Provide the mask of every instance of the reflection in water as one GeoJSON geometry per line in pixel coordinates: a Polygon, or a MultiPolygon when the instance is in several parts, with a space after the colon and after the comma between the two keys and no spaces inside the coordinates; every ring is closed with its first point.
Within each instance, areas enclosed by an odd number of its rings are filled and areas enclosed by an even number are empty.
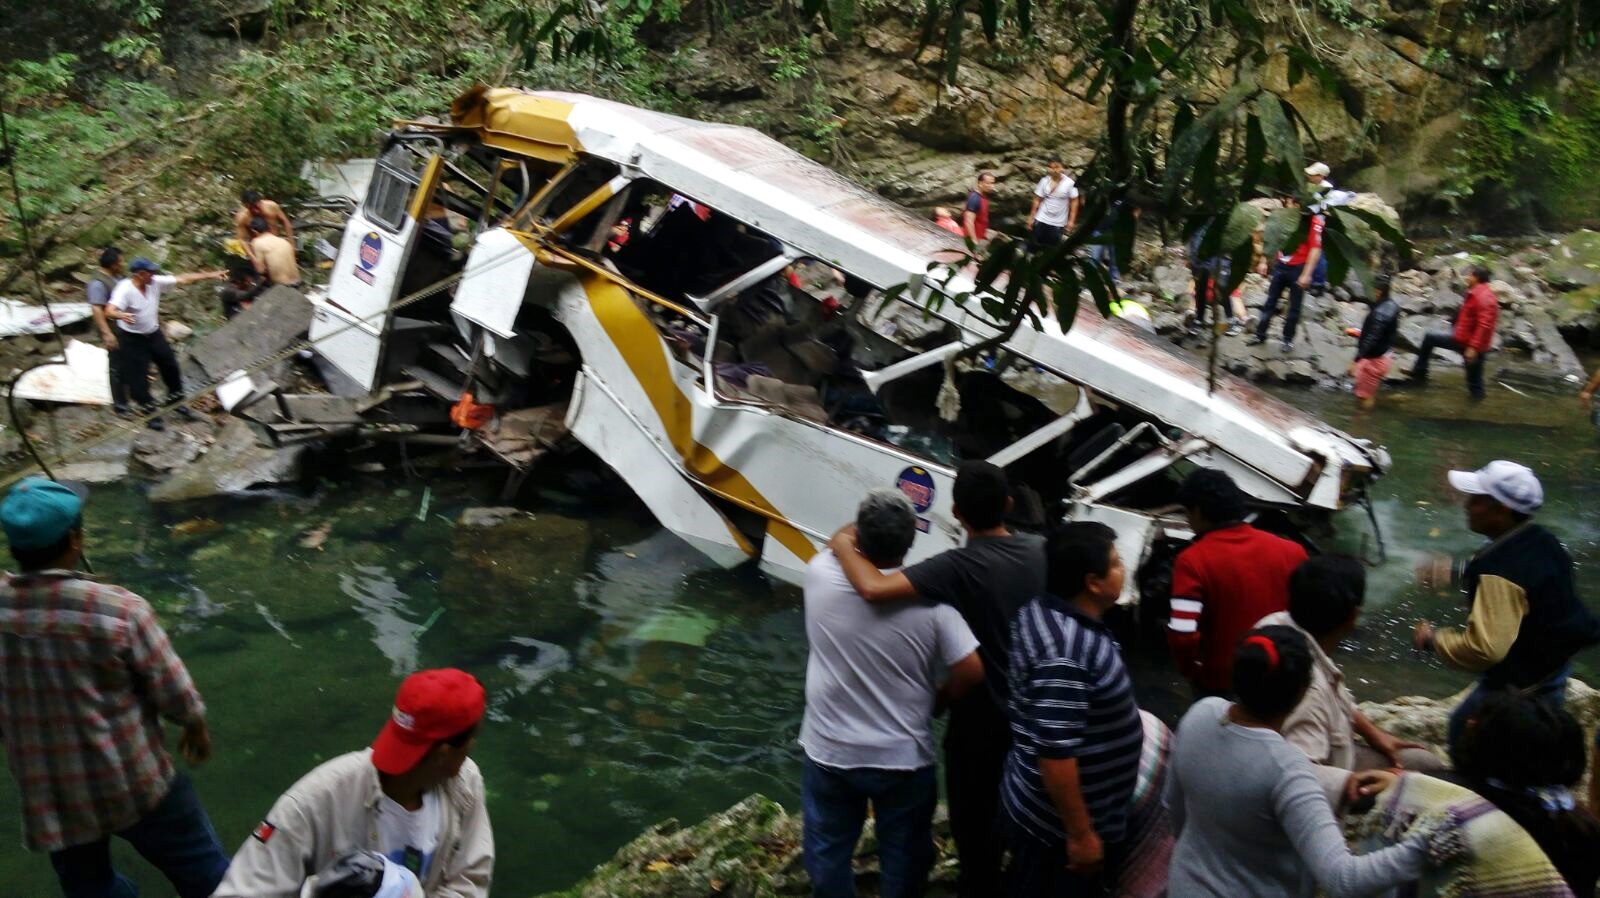
{"type": "Polygon", "coordinates": [[[353,574],[343,572],[339,577],[342,592],[355,601],[357,609],[374,630],[373,643],[391,663],[391,673],[401,677],[419,668],[416,634],[420,626],[402,617],[403,603],[408,597],[381,566],[355,565],[353,574]]]}

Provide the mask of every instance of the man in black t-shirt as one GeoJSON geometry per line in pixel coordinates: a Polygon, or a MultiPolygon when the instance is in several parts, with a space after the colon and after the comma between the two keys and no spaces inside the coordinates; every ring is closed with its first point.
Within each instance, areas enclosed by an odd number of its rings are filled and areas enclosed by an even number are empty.
{"type": "Polygon", "coordinates": [[[988,897],[1000,894],[1001,841],[995,829],[1003,767],[1012,739],[1006,711],[1009,701],[1009,641],[1011,621],[1020,607],[1045,591],[1045,540],[1038,535],[1012,532],[1003,521],[1011,503],[1005,472],[989,462],[972,460],[960,467],[953,491],[954,514],[967,532],[967,544],[896,572],[883,573],[857,552],[854,528],[846,526],[829,543],[852,586],[868,602],[892,602],[919,598],[950,604],[960,612],[979,641],[978,653],[986,670],[985,686],[953,704],[944,746],[947,802],[960,865],[959,895],[988,897]]]}

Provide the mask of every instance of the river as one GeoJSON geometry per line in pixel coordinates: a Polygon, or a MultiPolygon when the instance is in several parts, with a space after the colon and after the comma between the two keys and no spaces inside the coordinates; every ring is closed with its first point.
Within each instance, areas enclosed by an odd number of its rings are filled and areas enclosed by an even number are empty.
{"type": "MultiPolygon", "coordinates": [[[[280,792],[318,762],[367,744],[383,723],[399,677],[416,667],[461,666],[478,675],[490,693],[490,717],[474,752],[486,778],[498,849],[495,894],[523,897],[568,886],[645,827],[669,816],[692,822],[757,790],[795,807],[805,646],[799,592],[748,570],[717,570],[627,500],[586,503],[552,489],[533,506],[534,516],[502,532],[462,529],[454,521],[465,508],[491,504],[500,481],[480,476],[394,474],[329,481],[310,492],[168,507],[152,507],[132,485],[98,487],[87,508],[88,547],[95,567],[154,602],[209,703],[216,755],[193,776],[228,850],[240,844],[280,792]]],[[[1457,373],[1441,372],[1428,392],[1388,391],[1376,415],[1358,417],[1347,394],[1285,391],[1284,398],[1391,448],[1396,466],[1376,487],[1378,515],[1389,541],[1389,562],[1373,571],[1366,619],[1344,658],[1359,698],[1448,694],[1468,681],[1409,651],[1409,624],[1419,613],[1454,623],[1463,618],[1454,596],[1411,586],[1411,563],[1428,551],[1467,553],[1477,544],[1444,480],[1444,471],[1507,456],[1532,465],[1544,480],[1548,502],[1541,519],[1567,539],[1580,564],[1580,586],[1592,604],[1600,594],[1596,517],[1582,513],[1600,498],[1592,475],[1600,448],[1586,419],[1567,395],[1520,395],[1498,384],[1484,404],[1468,404],[1457,373]]],[[[25,897],[57,894],[47,858],[22,852],[16,793],[0,788],[0,892],[25,897]]],[[[1151,652],[1134,650],[1142,703],[1168,718],[1182,707],[1181,690],[1151,652]]],[[[171,894],[160,876],[119,843],[117,861],[151,896],[171,894]]],[[[1363,514],[1343,514],[1337,543],[1348,551],[1375,550],[1363,514]]],[[[1580,658],[1577,675],[1597,681],[1600,654],[1580,658]]]]}

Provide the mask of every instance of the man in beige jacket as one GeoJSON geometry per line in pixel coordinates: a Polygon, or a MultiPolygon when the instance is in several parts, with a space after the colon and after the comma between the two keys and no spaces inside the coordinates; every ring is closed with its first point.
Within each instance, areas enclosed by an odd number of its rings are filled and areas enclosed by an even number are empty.
{"type": "Polygon", "coordinates": [[[242,846],[213,898],[297,898],[304,880],[350,850],[371,849],[417,874],[427,898],[488,898],[494,858],[493,836],[486,808],[482,776],[469,755],[485,709],[485,691],[474,677],[455,669],[426,670],[408,677],[399,689],[389,721],[370,749],[346,754],[316,767],[280,798],[242,846]]]}

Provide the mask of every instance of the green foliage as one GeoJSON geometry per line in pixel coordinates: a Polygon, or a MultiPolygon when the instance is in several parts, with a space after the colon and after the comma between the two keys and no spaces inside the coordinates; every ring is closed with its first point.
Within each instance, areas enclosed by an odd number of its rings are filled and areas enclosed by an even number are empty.
{"type": "Polygon", "coordinates": [[[1576,81],[1564,95],[1547,98],[1538,94],[1492,91],[1479,96],[1473,103],[1452,162],[1448,167],[1449,181],[1441,196],[1458,205],[1494,203],[1511,212],[1530,212],[1557,228],[1600,223],[1600,201],[1593,189],[1593,172],[1600,168],[1600,85],[1576,81]]]}

